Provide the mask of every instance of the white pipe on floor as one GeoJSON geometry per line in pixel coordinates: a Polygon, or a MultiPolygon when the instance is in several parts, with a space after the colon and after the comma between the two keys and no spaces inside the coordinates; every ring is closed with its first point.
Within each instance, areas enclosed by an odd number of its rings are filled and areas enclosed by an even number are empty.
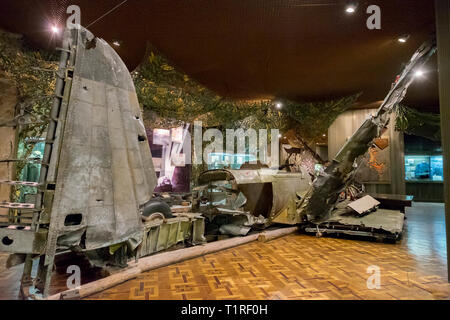
{"type": "Polygon", "coordinates": [[[251,242],[256,240],[265,241],[271,240],[297,231],[299,227],[289,227],[253,234],[243,237],[239,237],[218,241],[183,249],[157,254],[142,258],[137,262],[131,262],[128,267],[121,271],[110,276],[82,285],[77,289],[67,290],[45,298],[48,300],[56,300],[72,298],[79,299],[107,289],[134,278],[142,273],[186,260],[191,259],[251,242]]]}

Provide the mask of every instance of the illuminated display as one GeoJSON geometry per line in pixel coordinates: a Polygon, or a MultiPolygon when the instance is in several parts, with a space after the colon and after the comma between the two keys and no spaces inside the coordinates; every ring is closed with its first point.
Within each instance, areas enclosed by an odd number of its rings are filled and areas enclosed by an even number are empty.
{"type": "Polygon", "coordinates": [[[411,181],[417,180],[424,181],[443,181],[443,159],[442,155],[435,156],[423,155],[405,155],[405,179],[411,181]]]}

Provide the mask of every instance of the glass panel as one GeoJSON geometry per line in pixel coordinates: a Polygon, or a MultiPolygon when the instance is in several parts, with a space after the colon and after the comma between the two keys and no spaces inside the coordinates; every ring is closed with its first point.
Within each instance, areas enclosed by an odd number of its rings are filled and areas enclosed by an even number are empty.
{"type": "Polygon", "coordinates": [[[430,160],[430,156],[405,156],[405,180],[431,180],[430,160]]]}
{"type": "MultiPolygon", "coordinates": [[[[25,141],[20,141],[18,148],[18,158],[24,158],[26,155],[28,160],[33,160],[37,161],[42,160],[44,152],[45,147],[45,143],[43,138],[26,138],[25,141]],[[31,143],[27,140],[34,140],[41,141],[35,143],[31,152],[27,153],[27,149],[25,148],[25,144],[31,143]]],[[[23,181],[32,182],[39,182],[39,177],[40,175],[41,163],[29,162],[24,165],[19,175],[19,180],[23,181]]],[[[15,201],[20,202],[32,202],[35,200],[27,200],[32,198],[37,192],[37,188],[28,186],[16,186],[16,190],[15,194],[16,198],[15,201]]]]}
{"type": "Polygon", "coordinates": [[[232,169],[240,169],[243,163],[254,161],[258,158],[251,154],[239,154],[217,153],[210,153],[208,156],[209,163],[208,164],[208,170],[228,168],[232,169]]]}
{"type": "Polygon", "coordinates": [[[435,181],[443,181],[443,156],[431,156],[430,160],[431,172],[432,180],[435,181]]]}

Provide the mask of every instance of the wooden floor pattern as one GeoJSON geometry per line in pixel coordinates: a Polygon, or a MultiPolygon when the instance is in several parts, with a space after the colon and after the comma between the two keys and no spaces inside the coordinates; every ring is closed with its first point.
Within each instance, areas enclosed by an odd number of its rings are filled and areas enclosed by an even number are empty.
{"type": "MultiPolygon", "coordinates": [[[[92,296],[87,299],[297,299],[450,299],[450,285],[447,280],[445,230],[443,205],[435,204],[416,204],[406,212],[408,217],[403,239],[398,244],[387,244],[367,241],[329,238],[317,238],[313,236],[297,234],[288,236],[265,243],[255,242],[141,274],[139,277],[92,296]],[[368,277],[367,268],[372,265],[379,266],[381,273],[381,288],[370,290],[366,284],[368,277]]],[[[0,265],[0,299],[16,299],[21,270],[20,266],[4,271],[0,265]]],[[[54,274],[51,292],[65,291],[66,273],[60,272],[54,274]]],[[[82,283],[93,281],[92,272],[84,272],[82,267],[82,283]]],[[[0,264],[4,263],[5,255],[0,255],[0,264]]]]}
{"type": "Polygon", "coordinates": [[[291,235],[265,243],[254,242],[245,245],[144,273],[137,278],[90,297],[88,299],[184,299],[188,300],[203,299],[450,299],[450,285],[447,281],[445,234],[443,206],[426,204],[415,204],[415,207],[408,211],[407,229],[401,242],[397,244],[387,244],[374,242],[329,238],[317,238],[306,235],[291,235]],[[381,272],[381,289],[367,289],[367,268],[373,265],[379,267],[381,272]]]}

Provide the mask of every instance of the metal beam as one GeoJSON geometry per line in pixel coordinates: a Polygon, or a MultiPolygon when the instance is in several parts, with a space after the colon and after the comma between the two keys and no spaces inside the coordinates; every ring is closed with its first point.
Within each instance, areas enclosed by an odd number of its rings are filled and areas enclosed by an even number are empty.
{"type": "Polygon", "coordinates": [[[435,0],[436,27],[437,33],[438,55],[439,83],[440,110],[441,120],[441,126],[444,166],[444,182],[445,210],[447,254],[448,281],[450,282],[450,197],[450,0],[435,0]]]}

